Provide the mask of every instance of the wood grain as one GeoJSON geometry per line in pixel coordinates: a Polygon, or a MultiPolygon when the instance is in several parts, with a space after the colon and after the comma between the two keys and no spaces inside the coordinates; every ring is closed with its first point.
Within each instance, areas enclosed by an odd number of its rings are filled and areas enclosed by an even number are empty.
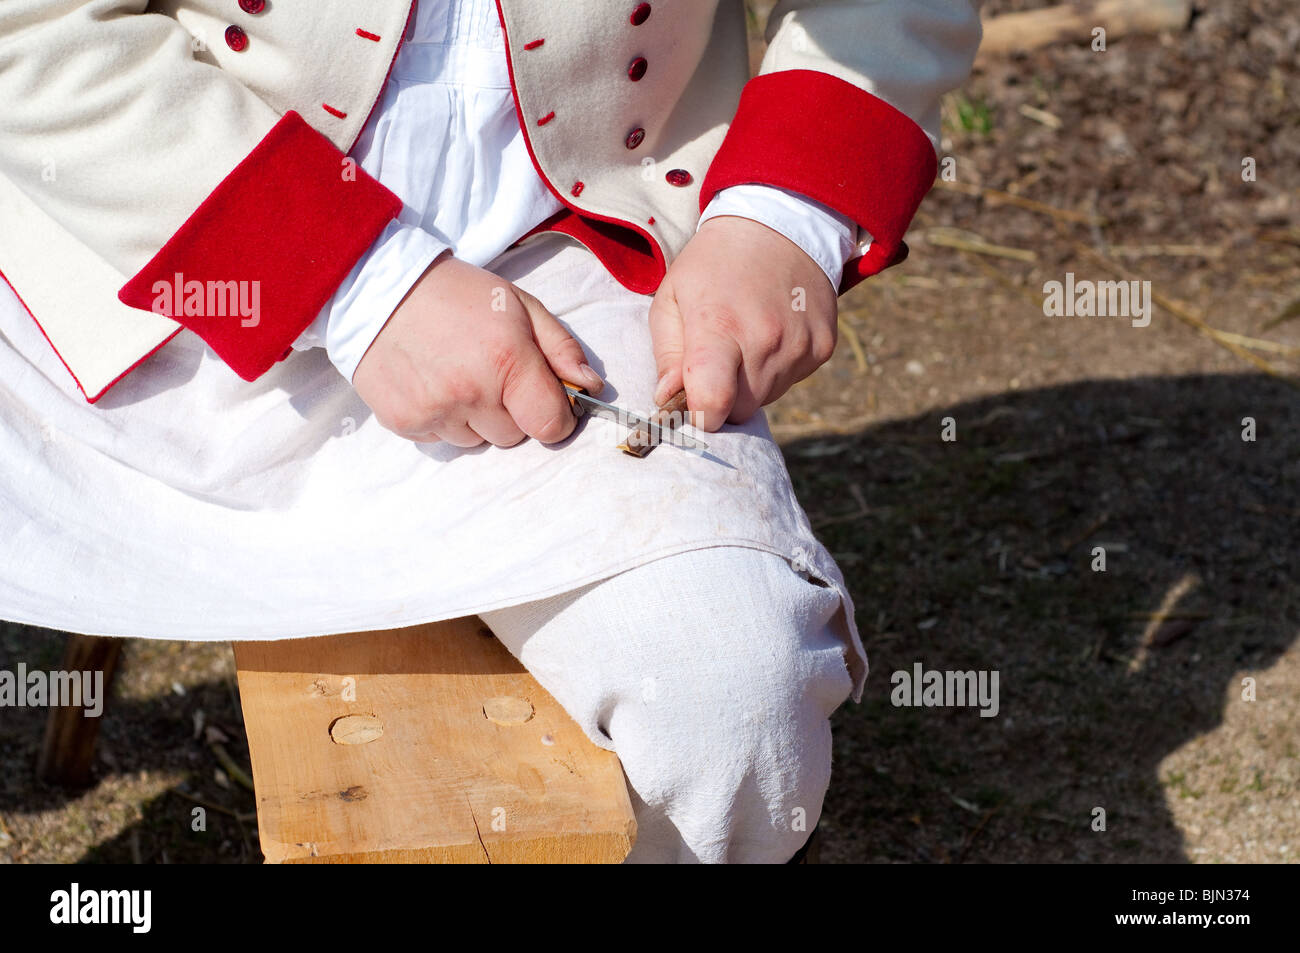
{"type": "MultiPolygon", "coordinates": [[[[102,716],[86,718],[82,707],[52,706],[49,713],[37,767],[38,776],[48,783],[66,786],[83,786],[89,783],[92,773],[95,748],[102,716]]],[[[103,702],[106,706],[125,639],[69,634],[60,670],[66,672],[103,671],[103,702]]]]}
{"type": "MultiPolygon", "coordinates": [[[[687,396],[685,390],[678,390],[647,419],[665,429],[677,429],[687,420],[688,408],[687,396]]],[[[631,431],[623,443],[617,447],[625,453],[640,458],[644,457],[658,445],[654,440],[649,430],[643,427],[637,427],[631,431]]]]}
{"type": "Polygon", "coordinates": [[[255,783],[262,850],[269,863],[488,863],[621,862],[635,841],[635,823],[620,763],[614,754],[597,747],[476,617],[403,629],[296,640],[235,643],[235,656],[255,783]],[[501,724],[488,718],[484,705],[507,721],[522,719],[525,703],[533,715],[517,724],[501,724]],[[346,724],[345,736],[364,743],[338,744],[330,732],[346,724]]]}

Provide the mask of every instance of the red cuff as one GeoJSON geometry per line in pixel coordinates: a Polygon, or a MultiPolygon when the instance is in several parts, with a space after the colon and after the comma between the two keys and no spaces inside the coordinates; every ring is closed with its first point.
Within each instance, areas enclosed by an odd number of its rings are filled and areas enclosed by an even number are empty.
{"type": "Polygon", "coordinates": [[[719,190],[741,184],[764,184],[789,189],[834,209],[866,229],[873,238],[867,254],[850,261],[845,267],[841,293],[867,277],[903,260],[908,253],[902,237],[935,178],[938,163],[931,141],[915,122],[886,102],[841,79],[815,70],[788,70],[757,76],[746,85],[735,118],[703,182],[700,197],[701,213],[719,190]]]}
{"type": "Polygon", "coordinates": [[[167,315],[200,336],[243,379],[253,381],[280,359],[306,326],[310,324],[381,231],[401,211],[402,200],[360,168],[343,162],[344,155],[324,136],[308,125],[297,113],[290,110],[216,188],[144,268],[119,289],[118,299],[129,306],[167,315]]]}

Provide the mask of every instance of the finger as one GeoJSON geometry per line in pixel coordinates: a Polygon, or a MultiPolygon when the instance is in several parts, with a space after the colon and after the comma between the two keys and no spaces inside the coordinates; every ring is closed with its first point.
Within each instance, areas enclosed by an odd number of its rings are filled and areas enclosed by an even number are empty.
{"type": "Polygon", "coordinates": [[[700,321],[687,326],[683,367],[684,384],[688,397],[688,403],[696,426],[707,431],[717,431],[731,414],[739,392],[739,380],[742,364],[742,354],[738,342],[730,335],[700,321]]]}
{"type": "Polygon", "coordinates": [[[776,400],[805,375],[798,373],[797,368],[782,369],[778,356],[761,349],[757,351],[742,352],[742,365],[738,377],[736,398],[727,419],[730,423],[739,424],[746,422],[763,406],[776,400]]]}
{"type": "Polygon", "coordinates": [[[597,372],[588,365],[584,351],[577,341],[540,301],[525,292],[516,289],[516,294],[528,313],[535,342],[554,374],[564,380],[580,385],[593,394],[599,393],[605,385],[597,372]]]}
{"type": "Polygon", "coordinates": [[[502,402],[506,411],[523,433],[545,444],[556,443],[568,437],[575,428],[577,418],[568,397],[562,388],[554,370],[537,347],[525,346],[517,356],[515,365],[507,377],[502,391],[502,402]]]}
{"type": "Polygon", "coordinates": [[[414,421],[403,421],[382,420],[381,425],[397,436],[415,442],[425,443],[436,442],[441,439],[428,421],[422,419],[418,422],[414,421]]]}
{"type": "Polygon", "coordinates": [[[763,406],[777,401],[796,384],[813,374],[833,353],[836,336],[833,325],[829,332],[811,329],[806,343],[798,333],[794,334],[793,361],[781,359],[780,354],[769,354],[765,348],[746,354],[739,380],[739,389],[736,401],[728,420],[732,423],[743,423],[763,406]]]}
{"type": "Polygon", "coordinates": [[[442,422],[437,429],[437,435],[444,441],[458,447],[466,449],[476,447],[484,443],[484,438],[473,430],[467,423],[461,422],[454,423],[450,422],[442,422]]]}
{"type": "Polygon", "coordinates": [[[752,417],[765,402],[770,403],[777,395],[767,396],[767,390],[752,380],[743,367],[737,377],[737,388],[736,397],[727,417],[728,422],[735,424],[742,424],[752,417]]]}
{"type": "Polygon", "coordinates": [[[670,289],[662,287],[652,302],[649,314],[649,326],[657,374],[657,382],[653,398],[656,405],[661,405],[683,388],[683,326],[682,317],[675,298],[670,289]]]}
{"type": "Polygon", "coordinates": [[[468,424],[473,431],[495,446],[505,448],[515,446],[525,438],[524,432],[520,429],[504,406],[498,406],[491,409],[487,409],[471,414],[468,424]]]}
{"type": "Polygon", "coordinates": [[[746,371],[741,373],[739,395],[728,420],[733,423],[743,423],[763,406],[774,403],[787,393],[793,386],[813,373],[819,365],[805,360],[769,378],[761,375],[755,377],[746,365],[746,371]]]}

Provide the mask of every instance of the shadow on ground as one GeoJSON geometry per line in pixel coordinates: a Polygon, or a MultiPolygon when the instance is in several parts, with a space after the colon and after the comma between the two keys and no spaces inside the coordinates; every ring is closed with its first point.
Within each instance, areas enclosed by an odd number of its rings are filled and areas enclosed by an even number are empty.
{"type": "MultiPolygon", "coordinates": [[[[857,601],[859,623],[873,663],[865,703],[836,713],[836,775],[826,802],[824,861],[1183,861],[1185,843],[1166,806],[1171,782],[1157,774],[1162,758],[1220,724],[1228,705],[1242,704],[1241,678],[1268,668],[1291,643],[1298,623],[1291,551],[1299,512],[1296,392],[1269,377],[1225,375],[1083,383],[988,398],[849,434],[803,439],[785,446],[797,490],[819,534],[839,560],[857,601]],[[1000,712],[982,719],[975,709],[893,707],[890,674],[921,662],[927,669],[999,671],[1000,712]],[[1244,416],[1256,420],[1256,441],[1242,440],[1244,416]],[[1091,830],[1096,807],[1106,810],[1106,832],[1091,830]],[[956,441],[941,440],[945,417],[956,423],[956,441]],[[1106,552],[1106,572],[1092,570],[1098,545],[1106,552]]],[[[79,795],[38,785],[32,773],[44,712],[8,710],[0,722],[0,814],[11,820],[40,816],[30,836],[56,838],[68,859],[91,861],[249,862],[259,860],[253,823],[209,810],[207,833],[191,831],[192,802],[174,788],[239,813],[252,812],[251,794],[217,784],[212,752],[194,732],[195,711],[227,730],[233,756],[248,764],[226,648],[135,641],[127,652],[123,685],[148,671],[154,694],[114,699],[104,720],[98,787],[79,795]],[[166,688],[182,669],[192,673],[183,696],[166,688]]],[[[59,634],[9,626],[0,640],[0,668],[58,664],[59,634]]],[[[1261,722],[1259,730],[1285,736],[1290,725],[1261,722]]]]}
{"type": "MultiPolygon", "coordinates": [[[[0,709],[0,861],[120,863],[207,863],[260,862],[252,793],[240,787],[221,766],[208,742],[218,740],[229,757],[247,772],[248,756],[234,680],[233,658],[228,643],[188,643],[130,639],[99,730],[94,783],[86,789],[66,789],[37,782],[35,766],[46,719],[45,708],[0,709]],[[195,830],[195,809],[205,804],[203,830],[195,830]]],[[[61,663],[64,634],[0,622],[0,669],[13,670],[19,662],[48,671],[61,663]]]]}
{"type": "MultiPolygon", "coordinates": [[[[857,602],[857,616],[873,665],[863,706],[844,707],[836,716],[837,768],[826,806],[827,860],[1172,862],[1187,860],[1183,836],[1172,821],[1165,798],[1203,795],[1157,773],[1164,756],[1220,724],[1228,705],[1243,704],[1241,679],[1271,666],[1293,641],[1298,623],[1292,552],[1300,507],[1297,491],[1297,394],[1271,377],[1224,375],[1085,383],[982,399],[846,436],[800,440],[784,447],[798,491],[819,534],[840,561],[857,602]],[[894,707],[890,701],[891,674],[920,662],[928,669],[1000,671],[1000,713],[984,719],[974,709],[894,707]],[[956,442],[940,440],[945,416],[957,424],[956,442]],[[1091,830],[1095,807],[1106,810],[1106,833],[1091,830]],[[1244,417],[1255,418],[1256,441],[1243,441],[1244,417]],[[1106,552],[1106,572],[1091,569],[1098,545],[1106,552]]],[[[1256,729],[1285,741],[1294,726],[1261,719],[1256,729]]],[[[1241,793],[1265,781],[1247,765],[1241,793]]],[[[1230,777],[1216,796],[1232,793],[1230,777]]]]}

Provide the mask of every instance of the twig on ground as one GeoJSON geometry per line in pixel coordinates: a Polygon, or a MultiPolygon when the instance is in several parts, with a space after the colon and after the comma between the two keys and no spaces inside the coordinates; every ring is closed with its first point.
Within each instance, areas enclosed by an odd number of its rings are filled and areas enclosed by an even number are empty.
{"type": "Polygon", "coordinates": [[[1053,113],[1022,103],[1018,108],[1019,114],[1054,130],[1062,129],[1063,121],[1053,113]]]}
{"type": "Polygon", "coordinates": [[[1218,335],[1224,339],[1248,348],[1286,355],[1300,354],[1300,346],[1281,343],[1226,331],[1219,329],[1214,329],[1218,335]]]}
{"type": "MultiPolygon", "coordinates": [[[[1152,299],[1155,303],[1214,341],[1234,355],[1257,367],[1266,373],[1300,390],[1300,384],[1295,377],[1278,370],[1272,364],[1238,344],[1226,338],[1224,334],[1209,326],[1205,320],[1185,306],[1153,290],[1152,299]]],[[[1116,261],[1084,245],[1076,243],[1076,250],[1111,272],[1129,281],[1139,280],[1116,261]]]]}
{"type": "Polygon", "coordinates": [[[1300,228],[1292,228],[1290,229],[1274,229],[1264,230],[1258,233],[1259,240],[1272,243],[1285,244],[1300,247],[1300,228]]]}
{"type": "Polygon", "coordinates": [[[1019,285],[1012,281],[990,263],[986,261],[981,257],[975,256],[970,259],[973,264],[996,282],[1019,296],[1024,297],[1037,313],[1042,311],[1042,302],[1028,287],[1019,285]]]}
{"type": "Polygon", "coordinates": [[[210,743],[209,747],[227,774],[243,787],[250,791],[254,791],[254,785],[251,777],[233,759],[221,743],[215,741],[210,743]]]}
{"type": "Polygon", "coordinates": [[[990,204],[1009,204],[1061,220],[1092,225],[1106,224],[1106,220],[1102,217],[1087,213],[1064,209],[1004,191],[963,183],[938,180],[935,184],[936,188],[982,198],[990,204]]]}
{"type": "Polygon", "coordinates": [[[976,826],[968,835],[961,849],[958,854],[957,863],[963,862],[970,848],[979,834],[984,828],[993,815],[997,813],[998,808],[996,807],[987,811],[976,826]]]}
{"type": "Polygon", "coordinates": [[[928,244],[956,249],[990,256],[1033,263],[1037,260],[1037,253],[1031,250],[997,245],[986,241],[980,236],[968,233],[969,237],[958,234],[953,230],[937,227],[924,231],[924,239],[928,244]]]}
{"type": "Polygon", "coordinates": [[[1289,304],[1281,313],[1267,322],[1262,326],[1261,330],[1270,330],[1275,327],[1294,319],[1300,316],[1300,298],[1289,304]]]}
{"type": "Polygon", "coordinates": [[[772,434],[780,440],[788,440],[811,436],[831,435],[842,436],[854,434],[871,424],[877,422],[875,414],[867,414],[838,423],[823,421],[776,423],[771,425],[772,434]]]}
{"type": "Polygon", "coordinates": [[[1212,618],[1211,613],[1197,612],[1131,612],[1127,617],[1134,620],[1149,621],[1188,620],[1197,621],[1206,620],[1212,618]]]}
{"type": "Polygon", "coordinates": [[[209,810],[224,814],[241,821],[256,820],[256,813],[242,813],[193,795],[176,788],[169,788],[170,792],[195,803],[209,810]]]}
{"type": "Polygon", "coordinates": [[[967,811],[978,815],[982,812],[979,807],[971,802],[957,796],[950,791],[945,791],[950,800],[959,807],[967,811]]]}
{"type": "Polygon", "coordinates": [[[838,320],[838,327],[842,336],[847,340],[854,355],[859,375],[866,374],[869,368],[866,354],[860,339],[852,325],[841,316],[838,320]]]}
{"type": "Polygon", "coordinates": [[[1110,247],[1110,252],[1113,256],[1128,258],[1157,257],[1201,257],[1209,259],[1222,258],[1226,251],[1224,246],[1163,244],[1141,246],[1122,246],[1114,245],[1110,247]]]}

